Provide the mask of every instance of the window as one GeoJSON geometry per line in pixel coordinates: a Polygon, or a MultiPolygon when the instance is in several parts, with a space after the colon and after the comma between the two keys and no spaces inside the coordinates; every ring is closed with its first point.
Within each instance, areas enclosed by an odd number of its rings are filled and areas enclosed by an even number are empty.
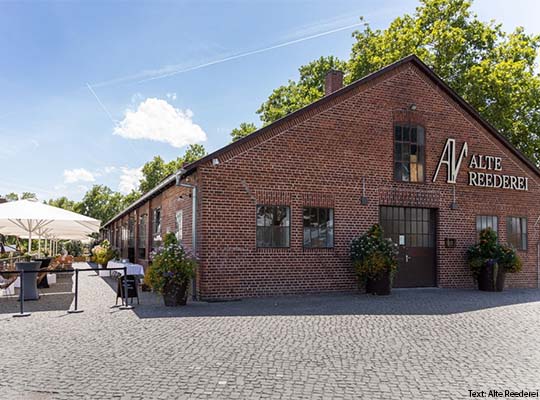
{"type": "Polygon", "coordinates": [[[527,219],[523,217],[508,217],[506,227],[508,244],[519,250],[527,250],[527,219]]]}
{"type": "Polygon", "coordinates": [[[257,247],[279,247],[290,247],[290,208],[287,206],[277,206],[259,205],[257,208],[257,247]]]}
{"type": "Polygon", "coordinates": [[[498,233],[498,220],[497,216],[477,216],[476,219],[476,227],[478,235],[479,235],[482,230],[486,228],[490,228],[497,233],[498,233]]]}
{"type": "Polygon", "coordinates": [[[146,253],[147,231],[147,221],[148,217],[147,214],[142,214],[139,219],[138,234],[138,258],[142,259],[146,259],[146,253]]]}
{"type": "Polygon", "coordinates": [[[156,208],[154,209],[153,209],[152,232],[153,233],[152,240],[152,249],[154,249],[160,246],[161,244],[161,212],[160,208],[156,208]]]}
{"type": "Polygon", "coordinates": [[[396,181],[413,182],[424,182],[425,173],[424,172],[424,147],[425,141],[424,128],[416,125],[402,124],[398,124],[394,126],[394,176],[396,181]]]}
{"type": "Polygon", "coordinates": [[[318,208],[306,207],[303,209],[304,247],[309,248],[333,248],[333,214],[334,210],[330,208],[318,208]]]}
{"type": "Polygon", "coordinates": [[[117,225],[117,227],[115,227],[115,248],[118,249],[120,248],[120,229],[117,225]]]}
{"type": "Polygon", "coordinates": [[[419,208],[380,206],[380,221],[385,238],[391,238],[394,243],[411,247],[420,247],[431,248],[435,247],[435,212],[433,209],[419,208]]]}
{"type": "Polygon", "coordinates": [[[135,232],[134,228],[135,220],[133,216],[130,216],[128,220],[128,246],[129,248],[133,248],[135,244],[135,232]]]}
{"type": "Polygon", "coordinates": [[[183,238],[183,232],[182,228],[183,226],[183,211],[179,209],[176,213],[175,223],[176,237],[180,242],[183,238]]]}
{"type": "Polygon", "coordinates": [[[120,244],[121,249],[123,249],[127,248],[128,236],[128,227],[126,222],[123,222],[121,228],[121,246],[120,244]]]}
{"type": "Polygon", "coordinates": [[[161,231],[161,212],[160,208],[155,208],[157,209],[153,209],[153,225],[152,223],[153,230],[153,234],[155,235],[160,233],[161,231]]]}

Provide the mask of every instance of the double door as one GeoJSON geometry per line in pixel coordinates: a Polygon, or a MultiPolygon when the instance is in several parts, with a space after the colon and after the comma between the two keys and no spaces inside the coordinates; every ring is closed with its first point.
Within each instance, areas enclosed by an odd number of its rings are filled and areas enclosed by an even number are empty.
{"type": "Polygon", "coordinates": [[[380,221],[385,237],[390,238],[399,246],[399,253],[398,270],[393,283],[393,287],[431,287],[436,286],[436,214],[434,209],[406,207],[380,206],[380,221]]]}

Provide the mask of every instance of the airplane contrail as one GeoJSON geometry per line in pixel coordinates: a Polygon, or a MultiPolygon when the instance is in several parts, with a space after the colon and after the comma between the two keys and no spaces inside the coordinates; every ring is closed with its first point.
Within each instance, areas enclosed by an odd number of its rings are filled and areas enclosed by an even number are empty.
{"type": "Polygon", "coordinates": [[[86,85],[89,90],[95,98],[102,109],[107,115],[113,124],[116,125],[116,121],[114,120],[112,116],[108,110],[101,101],[100,99],[95,92],[92,87],[89,83],[86,83],[86,85]]]}
{"type": "Polygon", "coordinates": [[[154,80],[161,79],[183,73],[230,61],[249,56],[288,46],[334,33],[345,30],[365,24],[363,20],[362,22],[338,28],[323,32],[297,39],[271,46],[231,56],[186,68],[173,71],[152,77],[140,80],[136,83],[141,83],[154,80]]]}
{"type": "Polygon", "coordinates": [[[101,82],[92,84],[95,87],[100,87],[122,82],[124,82],[139,79],[136,83],[142,83],[165,78],[183,73],[200,69],[214,65],[266,52],[321,37],[349,29],[364,25],[367,21],[362,21],[357,23],[348,25],[318,33],[266,47],[226,57],[189,67],[173,69],[176,68],[173,66],[154,71],[148,71],[146,75],[154,75],[147,78],[140,79],[141,75],[144,76],[144,72],[140,74],[136,74],[122,78],[118,78],[110,81],[101,82]]]}

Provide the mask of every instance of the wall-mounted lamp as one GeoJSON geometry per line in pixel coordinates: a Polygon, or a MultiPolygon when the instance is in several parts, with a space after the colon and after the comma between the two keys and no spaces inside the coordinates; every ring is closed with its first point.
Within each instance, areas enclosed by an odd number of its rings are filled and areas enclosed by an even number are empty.
{"type": "Polygon", "coordinates": [[[454,238],[445,238],[444,240],[446,249],[447,248],[455,248],[456,246],[456,239],[454,238]]]}
{"type": "Polygon", "coordinates": [[[219,163],[220,163],[218,158],[213,158],[212,161],[212,165],[215,166],[219,165],[219,163]]]}
{"type": "Polygon", "coordinates": [[[411,104],[409,108],[411,111],[415,111],[417,108],[416,104],[412,103],[414,104],[411,104]]]}

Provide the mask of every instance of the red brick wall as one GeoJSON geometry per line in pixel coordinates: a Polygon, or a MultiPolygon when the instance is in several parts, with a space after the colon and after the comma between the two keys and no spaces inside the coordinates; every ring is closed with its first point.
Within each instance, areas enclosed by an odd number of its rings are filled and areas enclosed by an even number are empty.
{"type": "Polygon", "coordinates": [[[407,64],[331,101],[330,105],[322,105],[256,139],[253,148],[248,143],[221,156],[219,166],[206,165],[199,167],[201,194],[200,218],[201,224],[199,292],[202,298],[225,298],[311,292],[356,290],[356,284],[348,254],[349,244],[352,238],[366,231],[371,224],[378,222],[380,204],[438,208],[438,232],[437,245],[438,285],[442,287],[471,287],[473,282],[465,262],[465,249],[476,240],[475,215],[498,215],[500,240],[506,241],[506,216],[528,216],[529,251],[520,253],[524,261],[524,271],[508,278],[508,286],[536,287],[536,246],[539,231],[533,226],[539,213],[538,200],[540,193],[537,176],[520,162],[515,156],[412,65],[407,64]],[[446,167],[441,172],[435,184],[432,179],[447,137],[455,138],[459,149],[464,140],[468,142],[470,153],[503,156],[503,173],[529,177],[529,192],[522,192],[500,189],[474,188],[467,186],[468,157],[461,168],[456,189],[458,210],[451,210],[452,185],[445,183],[446,167]],[[393,179],[393,123],[413,102],[418,108],[410,114],[426,127],[426,183],[396,183],[393,179]],[[256,249],[255,205],[270,203],[289,205],[291,209],[291,247],[286,249],[256,249]],[[334,207],[335,249],[302,249],[302,209],[304,205],[329,205],[334,207]],[[366,183],[368,205],[360,205],[363,177],[366,183]],[[444,247],[445,237],[456,238],[457,246],[451,250],[444,247]]]}

